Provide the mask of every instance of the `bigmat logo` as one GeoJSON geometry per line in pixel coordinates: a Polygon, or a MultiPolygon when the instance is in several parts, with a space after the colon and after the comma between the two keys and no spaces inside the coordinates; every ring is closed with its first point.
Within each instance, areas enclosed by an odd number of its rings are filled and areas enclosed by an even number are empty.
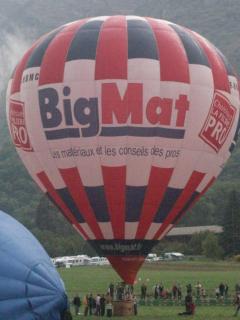
{"type": "Polygon", "coordinates": [[[25,121],[24,104],[24,103],[18,101],[12,100],[10,100],[9,115],[9,119],[10,129],[13,141],[16,147],[18,147],[26,151],[33,151],[33,149],[30,143],[25,121]]]}
{"type": "Polygon", "coordinates": [[[209,145],[217,152],[220,150],[228,136],[230,130],[232,126],[236,113],[236,109],[232,106],[227,98],[218,92],[215,92],[210,110],[207,118],[201,131],[199,135],[201,139],[202,139],[209,145]]]}
{"type": "Polygon", "coordinates": [[[71,87],[65,86],[61,94],[55,89],[51,87],[40,89],[38,93],[41,118],[47,140],[53,140],[65,138],[90,137],[98,135],[105,136],[157,136],[175,139],[183,139],[185,131],[184,127],[187,113],[189,109],[189,103],[187,95],[181,94],[175,99],[164,97],[154,96],[150,98],[146,105],[143,105],[143,84],[137,83],[129,83],[123,95],[121,97],[116,83],[103,83],[101,86],[101,106],[99,106],[99,101],[98,97],[91,97],[87,98],[81,97],[73,100],[71,97],[71,87]]]}

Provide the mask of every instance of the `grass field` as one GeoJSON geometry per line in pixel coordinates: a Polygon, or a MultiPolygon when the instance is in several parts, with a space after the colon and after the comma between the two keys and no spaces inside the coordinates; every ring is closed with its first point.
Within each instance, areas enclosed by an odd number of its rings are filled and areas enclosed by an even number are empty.
{"type": "MultiPolygon", "coordinates": [[[[186,285],[190,283],[194,286],[199,280],[205,288],[208,295],[213,296],[215,289],[221,281],[229,285],[229,295],[234,295],[235,284],[240,281],[240,268],[239,264],[228,262],[196,262],[198,261],[186,262],[182,261],[180,262],[162,262],[158,264],[145,264],[142,268],[137,277],[138,281],[134,288],[136,295],[140,294],[140,287],[143,281],[147,284],[149,294],[152,294],[152,288],[157,283],[162,282],[165,288],[171,289],[172,285],[176,281],[181,284],[184,297],[186,285]]],[[[87,293],[105,293],[110,282],[117,283],[120,279],[110,266],[84,266],[68,269],[58,269],[65,283],[70,302],[75,293],[79,293],[82,298],[87,293]]],[[[185,319],[185,317],[180,317],[176,314],[184,310],[184,306],[154,306],[139,306],[139,315],[133,319],[174,319],[185,319]]],[[[231,319],[235,308],[231,305],[227,306],[223,305],[210,306],[206,306],[198,306],[196,310],[196,314],[193,318],[197,320],[220,319],[231,319]]],[[[83,316],[77,316],[74,320],[78,318],[83,316]]]]}

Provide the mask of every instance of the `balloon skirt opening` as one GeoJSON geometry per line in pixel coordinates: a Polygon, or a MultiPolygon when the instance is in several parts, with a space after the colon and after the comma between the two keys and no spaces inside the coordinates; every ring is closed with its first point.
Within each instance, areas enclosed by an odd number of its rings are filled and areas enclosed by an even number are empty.
{"type": "Polygon", "coordinates": [[[145,259],[145,257],[143,256],[107,256],[107,258],[113,267],[122,279],[126,284],[134,284],[136,277],[137,274],[139,270],[145,259]]]}

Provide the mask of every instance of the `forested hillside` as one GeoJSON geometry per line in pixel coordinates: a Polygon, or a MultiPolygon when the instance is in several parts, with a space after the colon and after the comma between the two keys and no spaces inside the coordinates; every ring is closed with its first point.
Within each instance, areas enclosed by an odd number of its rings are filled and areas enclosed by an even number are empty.
{"type": "MultiPolygon", "coordinates": [[[[14,66],[31,43],[41,35],[62,24],[85,17],[103,15],[123,14],[149,16],[169,20],[195,30],[213,42],[228,58],[240,73],[240,29],[239,25],[240,7],[240,1],[236,0],[131,0],[91,0],[87,1],[79,0],[60,1],[48,0],[43,1],[33,0],[0,0],[1,9],[0,18],[0,71],[1,98],[0,119],[0,209],[14,216],[22,222],[38,236],[51,255],[76,253],[82,250],[90,250],[43,195],[34,184],[20,161],[10,141],[5,116],[5,96],[8,78],[13,70],[14,66]]],[[[194,225],[209,224],[221,224],[229,191],[234,189],[239,191],[240,183],[240,147],[237,147],[227,165],[216,184],[196,206],[186,216],[181,223],[194,225]]]]}

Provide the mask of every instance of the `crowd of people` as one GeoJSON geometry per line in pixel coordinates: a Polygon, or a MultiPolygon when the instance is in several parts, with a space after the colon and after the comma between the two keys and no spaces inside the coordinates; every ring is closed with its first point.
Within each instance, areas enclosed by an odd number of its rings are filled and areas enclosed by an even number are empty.
{"type": "MultiPolygon", "coordinates": [[[[136,316],[138,312],[137,307],[137,298],[134,292],[134,287],[121,282],[116,284],[110,283],[106,294],[98,294],[94,296],[92,293],[86,295],[81,299],[78,293],[75,295],[72,301],[75,315],[92,316],[90,315],[112,317],[113,313],[113,301],[132,301],[134,309],[134,313],[136,316]]],[[[206,291],[202,284],[198,281],[195,285],[188,283],[185,288],[185,290],[182,290],[182,286],[178,283],[174,282],[170,290],[164,287],[163,283],[156,284],[154,287],[149,289],[145,282],[141,284],[140,291],[139,299],[145,300],[151,297],[155,299],[168,299],[184,301],[185,306],[185,310],[178,315],[193,315],[195,311],[195,302],[199,299],[206,299],[207,297],[206,291]],[[183,296],[182,291],[184,291],[184,299],[183,296]]],[[[228,284],[221,282],[215,289],[215,298],[220,301],[226,298],[233,298],[229,296],[229,289],[228,284]]],[[[240,310],[240,284],[237,283],[235,287],[235,298],[233,302],[236,306],[235,316],[237,316],[240,310]]]]}
{"type": "MultiPolygon", "coordinates": [[[[207,292],[203,285],[199,281],[194,285],[188,283],[185,288],[185,291],[182,287],[180,283],[174,282],[171,288],[167,288],[161,283],[156,284],[153,288],[148,289],[146,283],[142,283],[141,288],[140,299],[144,300],[150,296],[153,296],[155,300],[160,298],[164,299],[183,300],[183,291],[192,295],[197,299],[201,299],[203,300],[207,298],[207,296],[211,296],[211,298],[214,294],[216,299],[219,300],[229,297],[229,288],[227,283],[222,282],[216,287],[214,292],[212,291],[211,293],[207,292]]],[[[240,284],[236,284],[235,289],[235,293],[240,292],[240,284]]]]}
{"type": "Polygon", "coordinates": [[[115,285],[111,282],[109,286],[106,294],[98,294],[95,296],[91,293],[84,296],[85,297],[81,300],[79,293],[75,295],[72,301],[73,306],[75,315],[80,315],[80,308],[83,304],[83,316],[89,316],[94,315],[104,317],[102,316],[112,317],[113,313],[113,300],[118,301],[132,301],[134,309],[134,314],[137,315],[137,301],[136,297],[133,293],[133,286],[126,285],[122,282],[115,285]]]}
{"type": "Polygon", "coordinates": [[[84,316],[89,316],[94,315],[103,317],[104,316],[111,317],[113,308],[112,301],[112,297],[109,292],[106,295],[102,294],[97,294],[95,297],[92,293],[85,295],[83,299],[81,300],[79,295],[77,293],[74,297],[72,302],[74,309],[75,316],[80,314],[80,308],[82,304],[83,306],[83,312],[84,316]]]}

